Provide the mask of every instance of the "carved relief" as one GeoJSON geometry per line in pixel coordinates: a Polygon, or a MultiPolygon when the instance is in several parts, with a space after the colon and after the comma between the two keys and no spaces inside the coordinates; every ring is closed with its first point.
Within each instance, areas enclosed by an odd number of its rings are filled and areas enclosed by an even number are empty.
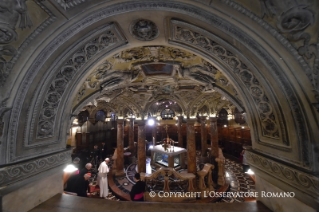
{"type": "Polygon", "coordinates": [[[66,10],[71,8],[81,3],[87,1],[85,0],[55,0],[56,2],[66,10]]]}
{"type": "Polygon", "coordinates": [[[319,51],[318,45],[319,43],[319,39],[317,39],[317,43],[310,43],[311,37],[309,33],[304,31],[309,27],[314,24],[315,20],[315,13],[311,9],[313,5],[308,5],[302,4],[297,1],[292,2],[290,1],[280,1],[280,2],[273,0],[262,0],[261,4],[263,11],[262,18],[265,18],[267,16],[270,18],[276,18],[276,25],[280,32],[281,33],[286,36],[289,41],[294,43],[298,52],[308,63],[312,70],[308,70],[305,68],[306,73],[312,84],[314,88],[315,96],[318,102],[313,104],[319,113],[319,57],[318,59],[319,51]]]}
{"type": "Polygon", "coordinates": [[[0,168],[0,186],[2,187],[16,182],[30,177],[46,170],[47,170],[51,169],[60,165],[62,165],[70,161],[71,155],[71,151],[69,150],[64,152],[55,154],[48,156],[43,157],[39,159],[33,160],[15,165],[7,166],[3,168],[0,168]]]}
{"type": "MultiPolygon", "coordinates": [[[[80,69],[83,64],[96,54],[104,49],[109,47],[113,45],[119,41],[118,37],[113,29],[110,30],[95,38],[90,42],[82,46],[65,64],[60,70],[51,84],[45,96],[45,99],[42,105],[41,113],[38,119],[37,133],[37,137],[40,138],[51,137],[54,133],[54,126],[56,110],[59,105],[60,101],[65,90],[69,83],[72,79],[76,72],[80,69]]],[[[98,72],[95,76],[96,79],[101,79],[105,76],[105,72],[112,67],[109,63],[104,63],[98,68],[98,72]]],[[[80,92],[79,90],[79,95],[84,95],[85,89],[83,86],[80,92]]],[[[97,85],[90,81],[89,86],[94,87],[97,85]]]]}
{"type": "Polygon", "coordinates": [[[302,191],[315,198],[319,196],[319,179],[312,175],[306,174],[303,172],[289,167],[259,155],[250,151],[246,151],[245,155],[247,160],[250,165],[259,169],[262,171],[267,173],[293,186],[302,191]]]}
{"type": "MultiPolygon", "coordinates": [[[[301,42],[298,42],[293,45],[286,39],[286,36],[284,36],[274,28],[258,17],[253,13],[245,8],[241,5],[234,2],[230,0],[220,0],[224,3],[230,7],[248,17],[261,26],[266,30],[284,46],[294,57],[296,61],[298,61],[302,68],[308,76],[311,81],[314,86],[315,97],[317,101],[316,103],[312,103],[317,109],[319,112],[319,93],[318,84],[319,77],[317,76],[319,72],[318,67],[319,60],[313,57],[318,51],[318,43],[319,39],[317,40],[317,44],[313,44],[309,45],[313,53],[309,55],[312,56],[313,63],[311,62],[308,64],[305,57],[300,57],[296,46],[299,46],[301,42]],[[310,68],[311,64],[313,64],[315,68],[310,68]]],[[[299,141],[301,144],[303,165],[309,167],[310,165],[311,151],[309,151],[310,146],[312,145],[308,136],[306,127],[305,126],[305,120],[302,115],[303,112],[299,105],[298,101],[296,97],[293,93],[290,82],[286,78],[281,72],[280,68],[274,64],[274,61],[269,54],[262,56],[271,68],[273,73],[278,79],[286,96],[287,96],[291,104],[291,109],[294,115],[296,128],[298,132],[299,136],[299,141]],[[273,63],[269,62],[273,60],[273,63]]],[[[255,52],[260,55],[263,53],[263,50],[259,47],[248,37],[244,36],[245,39],[243,40],[245,44],[256,50],[255,52]]],[[[235,28],[234,31],[233,36],[240,38],[243,34],[235,28]]],[[[284,3],[283,10],[288,9],[284,1],[271,1],[277,3],[284,3]]],[[[281,125],[282,135],[286,134],[287,130],[281,125]]],[[[224,30],[229,30],[228,26],[225,25],[224,30]]],[[[277,14],[275,10],[273,14],[277,14]]],[[[293,4],[294,4],[298,1],[294,1],[293,4]]]]}
{"type": "Polygon", "coordinates": [[[140,20],[135,21],[131,24],[130,31],[130,32],[136,39],[144,41],[149,41],[155,39],[158,35],[158,29],[156,25],[151,21],[142,19],[140,20]]]}
{"type": "Polygon", "coordinates": [[[1,102],[0,109],[0,146],[2,143],[2,137],[4,128],[4,124],[3,117],[5,113],[11,109],[12,108],[8,108],[6,107],[6,103],[8,99],[7,97],[6,99],[5,99],[1,102]]]}
{"type": "MultiPolygon", "coordinates": [[[[178,41],[192,44],[209,51],[212,54],[219,58],[224,62],[236,73],[239,78],[244,84],[251,95],[255,103],[256,107],[259,112],[262,125],[262,129],[263,135],[274,138],[278,138],[279,134],[279,127],[277,123],[276,117],[272,114],[273,119],[270,119],[269,116],[272,111],[272,107],[269,103],[268,98],[263,89],[254,75],[238,58],[234,57],[232,53],[214,41],[210,39],[205,37],[199,33],[191,31],[190,29],[177,26],[174,26],[174,38],[178,41]],[[204,46],[203,40],[207,41],[204,46]]],[[[285,143],[287,141],[284,139],[285,143]]]]}
{"type": "Polygon", "coordinates": [[[0,21],[1,19],[0,28],[0,86],[2,86],[6,80],[13,65],[10,61],[17,54],[17,50],[11,45],[1,45],[4,44],[8,44],[16,40],[18,35],[15,30],[17,23],[20,29],[24,29],[24,28],[32,26],[32,22],[29,16],[27,9],[26,0],[14,0],[16,1],[9,0],[5,0],[0,2],[0,21]]]}

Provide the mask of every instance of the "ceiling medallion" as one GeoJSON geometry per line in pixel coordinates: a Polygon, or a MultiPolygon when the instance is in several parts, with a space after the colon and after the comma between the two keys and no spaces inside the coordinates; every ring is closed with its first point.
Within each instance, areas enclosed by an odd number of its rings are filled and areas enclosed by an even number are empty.
{"type": "Polygon", "coordinates": [[[130,27],[130,32],[136,39],[144,41],[149,41],[155,39],[158,35],[158,29],[156,25],[151,21],[143,19],[139,19],[139,20],[133,22],[130,27]]]}

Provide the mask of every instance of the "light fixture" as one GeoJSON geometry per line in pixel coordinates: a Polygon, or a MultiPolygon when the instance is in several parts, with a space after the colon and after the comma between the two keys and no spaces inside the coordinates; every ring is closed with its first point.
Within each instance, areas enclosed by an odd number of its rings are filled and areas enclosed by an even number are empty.
{"type": "Polygon", "coordinates": [[[78,170],[79,169],[74,166],[75,165],[69,164],[71,165],[67,165],[67,166],[63,171],[67,173],[71,173],[78,170]]]}
{"type": "Polygon", "coordinates": [[[148,119],[148,122],[147,122],[149,126],[153,126],[155,123],[154,119],[148,119]]]}
{"type": "Polygon", "coordinates": [[[246,127],[243,126],[240,128],[244,129],[246,127]]]}
{"type": "Polygon", "coordinates": [[[226,173],[226,177],[230,177],[229,173],[227,171],[226,173]]]}
{"type": "Polygon", "coordinates": [[[153,149],[153,145],[151,145],[150,144],[149,149],[153,149]]]}
{"type": "Polygon", "coordinates": [[[216,117],[216,113],[213,113],[209,116],[212,117],[216,117]]]}
{"type": "Polygon", "coordinates": [[[232,115],[230,113],[228,116],[227,114],[228,120],[230,120],[232,119],[232,115]]]}
{"type": "Polygon", "coordinates": [[[224,125],[224,127],[227,127],[227,125],[224,125]]]}

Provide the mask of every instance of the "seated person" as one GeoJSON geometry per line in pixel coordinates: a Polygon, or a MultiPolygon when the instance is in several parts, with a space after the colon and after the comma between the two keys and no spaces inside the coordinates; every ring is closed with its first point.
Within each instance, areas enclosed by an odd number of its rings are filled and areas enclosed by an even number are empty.
{"type": "Polygon", "coordinates": [[[131,193],[130,191],[130,196],[132,201],[144,201],[144,197],[145,187],[146,186],[145,182],[141,181],[140,178],[140,174],[138,173],[136,173],[134,177],[134,179],[136,182],[136,183],[132,188],[131,193]]]}
{"type": "Polygon", "coordinates": [[[76,181],[76,187],[75,194],[76,192],[78,196],[86,197],[90,194],[88,194],[89,188],[89,181],[88,181],[91,176],[89,174],[88,172],[88,174],[84,174],[84,176],[80,176],[80,174],[76,181]]]}

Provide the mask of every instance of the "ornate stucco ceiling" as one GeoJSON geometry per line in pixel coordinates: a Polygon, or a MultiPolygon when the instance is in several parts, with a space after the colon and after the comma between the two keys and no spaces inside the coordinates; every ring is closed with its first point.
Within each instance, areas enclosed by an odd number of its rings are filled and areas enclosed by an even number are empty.
{"type": "Polygon", "coordinates": [[[179,114],[193,116],[199,113],[205,113],[209,114],[218,112],[221,108],[225,107],[230,110],[236,106],[239,110],[243,111],[237,92],[225,75],[210,63],[198,56],[181,49],[162,46],[144,46],[123,51],[108,58],[92,72],[82,85],[73,104],[74,108],[85,105],[94,105],[100,108],[109,108],[109,110],[117,113],[121,116],[125,116],[129,114],[134,114],[138,117],[143,116],[150,113],[154,115],[158,112],[154,104],[159,101],[167,99],[172,101],[179,105],[180,110],[176,111],[179,114]]]}

